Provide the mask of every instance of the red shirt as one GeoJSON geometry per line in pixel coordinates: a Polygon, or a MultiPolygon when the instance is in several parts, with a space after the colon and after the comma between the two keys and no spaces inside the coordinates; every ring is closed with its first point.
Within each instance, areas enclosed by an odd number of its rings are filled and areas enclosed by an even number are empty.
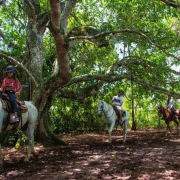
{"type": "Polygon", "coordinates": [[[8,79],[10,78],[4,78],[2,83],[1,87],[4,93],[6,90],[13,90],[15,92],[19,92],[22,88],[20,83],[16,78],[16,80],[12,78],[8,79]]]}

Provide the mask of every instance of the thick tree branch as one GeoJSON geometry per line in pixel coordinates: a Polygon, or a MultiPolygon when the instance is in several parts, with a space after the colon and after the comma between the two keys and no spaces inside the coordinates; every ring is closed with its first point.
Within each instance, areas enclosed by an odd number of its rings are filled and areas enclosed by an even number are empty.
{"type": "MultiPolygon", "coordinates": [[[[144,60],[144,59],[140,58],[138,62],[139,57],[131,56],[122,59],[122,60],[115,63],[109,68],[105,74],[85,75],[73,78],[71,80],[68,84],[64,85],[59,92],[56,93],[58,97],[70,98],[72,99],[81,100],[85,98],[95,94],[102,87],[105,82],[111,82],[120,81],[124,79],[132,80],[132,79],[137,83],[149,88],[151,90],[158,92],[167,94],[171,94],[175,97],[180,97],[180,94],[176,93],[174,93],[158,86],[159,85],[154,85],[149,82],[147,82],[137,77],[136,73],[132,74],[128,73],[121,73],[119,76],[113,73],[121,67],[126,67],[128,68],[131,64],[139,66],[139,65],[143,66],[147,69],[149,73],[156,78],[157,82],[160,82],[160,78],[159,80],[158,75],[153,69],[150,68],[156,67],[156,69],[158,65],[158,69],[162,72],[173,73],[180,76],[180,72],[177,72],[169,68],[165,68],[159,65],[144,60]],[[88,82],[93,80],[96,81],[100,81],[100,83],[95,83],[94,85],[87,87],[81,88],[75,89],[77,90],[68,89],[71,85],[80,83],[81,82],[88,82]]],[[[137,68],[136,71],[134,68],[130,68],[133,72],[137,72],[137,68]]],[[[164,82],[162,83],[166,84],[168,83],[164,82]]]]}
{"type": "Polygon", "coordinates": [[[149,37],[143,33],[138,31],[132,30],[118,30],[116,31],[107,31],[103,32],[90,36],[79,36],[71,37],[67,38],[70,40],[81,39],[85,39],[89,40],[92,39],[96,39],[103,36],[112,35],[120,33],[130,33],[137,34],[146,38],[149,43],[153,45],[162,49],[167,49],[167,47],[161,47],[160,45],[153,43],[149,37]]]}
{"type": "Polygon", "coordinates": [[[105,81],[103,80],[101,81],[94,84],[94,85],[83,88],[76,89],[76,90],[65,88],[60,91],[58,91],[54,94],[56,94],[56,97],[60,97],[69,98],[80,101],[82,103],[86,102],[83,100],[88,97],[90,97],[97,93],[97,91],[99,91],[102,87],[105,81]]]}
{"type": "MultiPolygon", "coordinates": [[[[74,28],[68,33],[67,38],[69,41],[69,36],[71,40],[72,37],[70,36],[76,37],[85,37],[85,40],[87,36],[87,39],[95,44],[99,47],[107,47],[109,45],[109,41],[106,40],[105,36],[100,36],[96,38],[92,38],[101,32],[96,27],[90,26],[79,26],[74,28]]],[[[73,42],[72,40],[71,42],[73,42]]]]}
{"type": "Polygon", "coordinates": [[[38,22],[37,29],[41,31],[43,34],[46,29],[46,26],[48,22],[51,18],[51,12],[48,12],[44,13],[38,16],[38,22]]]}
{"type": "Polygon", "coordinates": [[[69,15],[71,14],[72,10],[76,4],[76,0],[68,0],[70,1],[66,2],[66,4],[62,14],[61,15],[60,21],[60,25],[63,30],[65,35],[66,35],[66,27],[67,29],[69,15]]]}
{"type": "Polygon", "coordinates": [[[146,38],[147,41],[152,45],[160,49],[166,54],[174,58],[179,61],[180,61],[180,58],[175,56],[175,55],[172,54],[165,50],[169,48],[167,47],[163,47],[153,42],[148,36],[141,32],[132,30],[119,30],[117,31],[107,31],[103,32],[90,36],[83,36],[79,35],[81,36],[69,37],[68,39],[69,41],[79,39],[86,39],[88,40],[97,39],[97,38],[109,35],[113,35],[119,33],[131,33],[139,35],[145,38],[146,38]]]}
{"type": "Polygon", "coordinates": [[[50,0],[51,12],[52,16],[51,17],[51,22],[50,27],[51,33],[52,31],[55,35],[56,34],[60,32],[60,14],[61,16],[60,7],[60,1],[52,0],[50,0]]]}
{"type": "Polygon", "coordinates": [[[31,13],[34,23],[37,22],[36,12],[34,7],[32,3],[28,0],[24,0],[28,7],[31,9],[31,13]]]}
{"type": "Polygon", "coordinates": [[[58,88],[67,83],[71,78],[71,73],[69,65],[68,56],[68,48],[65,38],[64,40],[63,32],[60,31],[60,1],[52,0],[50,1],[51,9],[51,13],[52,13],[50,26],[49,27],[52,34],[55,40],[56,45],[57,57],[59,69],[59,71],[56,75],[51,77],[45,85],[45,89],[49,91],[53,92],[58,88]],[[51,86],[50,88],[50,83],[52,83],[51,86]]]}
{"type": "Polygon", "coordinates": [[[167,72],[172,73],[176,75],[180,75],[180,72],[178,72],[169,68],[170,67],[165,67],[156,63],[155,63],[145,60],[144,59],[137,56],[128,56],[121,59],[121,60],[116,62],[111,66],[109,68],[107,72],[107,74],[110,74],[117,70],[119,67],[124,66],[129,66],[131,64],[138,65],[142,65],[142,66],[150,68],[151,67],[156,67],[157,69],[157,66],[160,71],[160,68],[163,72],[167,72]]]}
{"type": "Polygon", "coordinates": [[[172,0],[158,0],[164,2],[165,4],[174,8],[179,8],[180,10],[180,4],[179,3],[172,0]]]}
{"type": "Polygon", "coordinates": [[[0,54],[0,59],[4,58],[5,59],[10,63],[14,65],[15,66],[19,66],[31,79],[33,83],[36,87],[37,88],[38,88],[38,84],[33,76],[27,69],[24,65],[18,62],[18,61],[11,57],[3,54],[0,54]]]}
{"type": "MultiPolygon", "coordinates": [[[[82,82],[86,82],[94,80],[100,80],[108,82],[111,82],[120,81],[124,79],[132,80],[141,85],[149,89],[150,90],[154,91],[156,93],[161,93],[169,95],[173,95],[172,96],[180,99],[180,94],[172,91],[169,91],[161,87],[156,86],[150,83],[143,80],[142,80],[136,76],[128,73],[124,73],[120,75],[84,75],[79,77],[73,78],[69,84],[65,86],[67,86],[71,84],[75,84],[84,81],[82,82]]],[[[68,89],[64,89],[61,94],[60,92],[58,95],[60,97],[73,98],[69,92],[68,94],[68,89]]],[[[73,97],[76,93],[76,98],[78,95],[74,90],[73,97]]],[[[83,94],[79,93],[80,94],[82,99],[83,94]]],[[[71,92],[72,94],[72,91],[71,92]]]]}

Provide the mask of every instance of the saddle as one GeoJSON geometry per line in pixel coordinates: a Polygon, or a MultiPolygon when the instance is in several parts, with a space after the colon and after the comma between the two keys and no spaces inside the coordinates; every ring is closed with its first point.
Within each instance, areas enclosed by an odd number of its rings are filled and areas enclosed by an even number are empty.
{"type": "MultiPolygon", "coordinates": [[[[3,94],[0,94],[0,99],[2,103],[3,108],[8,114],[8,116],[4,125],[5,125],[6,129],[9,124],[10,122],[10,113],[12,113],[11,110],[11,105],[9,99],[9,97],[5,94],[4,96],[4,92],[3,94]]],[[[20,120],[22,123],[22,113],[26,113],[28,110],[27,106],[26,106],[24,101],[21,101],[17,99],[16,102],[18,107],[18,111],[19,110],[17,114],[19,118],[19,122],[14,125],[14,129],[15,129],[19,126],[20,120]]]]}
{"type": "MultiPolygon", "coordinates": [[[[116,106],[113,105],[113,109],[115,110],[117,117],[116,121],[116,125],[120,124],[119,123],[119,119],[118,121],[119,117],[119,114],[116,106]]],[[[122,117],[126,117],[126,111],[122,110],[121,109],[122,115],[122,117]]]]}
{"type": "MultiPolygon", "coordinates": [[[[113,108],[115,111],[117,116],[119,117],[119,114],[116,106],[113,106],[113,108]]],[[[122,113],[122,117],[126,117],[126,111],[122,110],[121,109],[122,113]]]]}

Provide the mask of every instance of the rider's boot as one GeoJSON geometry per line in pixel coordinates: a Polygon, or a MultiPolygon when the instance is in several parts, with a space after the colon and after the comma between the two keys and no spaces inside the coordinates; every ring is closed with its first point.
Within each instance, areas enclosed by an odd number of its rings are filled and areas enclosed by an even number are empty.
{"type": "Polygon", "coordinates": [[[123,122],[122,121],[122,114],[120,110],[119,112],[119,119],[118,119],[120,126],[123,122]]]}
{"type": "Polygon", "coordinates": [[[121,121],[123,120],[119,118],[118,120],[120,125],[124,122],[121,121]]]}
{"type": "Polygon", "coordinates": [[[20,121],[19,120],[19,119],[17,115],[14,115],[14,113],[10,113],[10,125],[14,124],[20,121]]]}

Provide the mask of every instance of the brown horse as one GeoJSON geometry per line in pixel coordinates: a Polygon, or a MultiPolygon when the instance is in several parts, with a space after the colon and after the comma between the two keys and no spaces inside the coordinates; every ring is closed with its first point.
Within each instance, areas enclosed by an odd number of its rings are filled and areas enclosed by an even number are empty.
{"type": "MultiPolygon", "coordinates": [[[[167,129],[166,133],[168,133],[168,128],[171,134],[171,130],[169,125],[170,121],[174,121],[176,123],[177,127],[177,134],[179,134],[178,128],[179,124],[179,122],[178,122],[173,114],[173,113],[170,108],[166,108],[160,105],[161,106],[157,106],[158,110],[158,116],[162,118],[160,119],[164,119],[167,125],[167,129]]],[[[179,121],[180,119],[180,110],[176,110],[176,116],[177,114],[179,121]]]]}

